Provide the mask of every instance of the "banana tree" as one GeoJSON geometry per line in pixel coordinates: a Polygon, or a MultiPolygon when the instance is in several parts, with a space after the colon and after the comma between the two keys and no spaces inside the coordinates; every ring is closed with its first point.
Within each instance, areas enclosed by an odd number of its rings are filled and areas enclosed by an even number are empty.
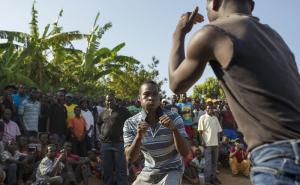
{"type": "MultiPolygon", "coordinates": [[[[35,3],[33,3],[32,10],[32,18],[30,24],[30,33],[17,32],[11,31],[0,31],[0,39],[13,38],[13,44],[18,48],[22,48],[20,51],[23,59],[25,60],[21,61],[25,73],[28,78],[33,80],[39,87],[44,88],[45,82],[51,79],[51,72],[47,71],[49,63],[49,57],[54,56],[54,49],[58,50],[61,48],[67,48],[72,41],[76,40],[83,39],[86,35],[80,33],[79,31],[63,32],[59,26],[58,28],[58,21],[51,26],[49,23],[44,29],[41,36],[39,32],[38,21],[38,13],[35,7],[35,3]],[[50,27],[52,29],[50,32],[50,27]]],[[[59,19],[62,15],[62,10],[59,14],[59,19]]]]}
{"type": "MultiPolygon", "coordinates": [[[[97,91],[102,87],[103,87],[102,82],[107,75],[113,72],[121,72],[125,65],[130,64],[139,64],[139,61],[138,61],[132,57],[117,54],[121,49],[125,47],[125,43],[118,44],[118,45],[111,49],[104,47],[100,47],[100,43],[101,39],[106,31],[110,29],[112,25],[111,23],[107,23],[102,27],[97,24],[100,14],[98,13],[96,17],[91,31],[86,38],[87,42],[87,46],[85,51],[77,51],[75,55],[73,55],[76,65],[70,61],[69,65],[71,65],[73,69],[73,74],[68,76],[77,76],[78,84],[77,88],[80,87],[80,90],[88,94],[97,91]]],[[[71,51],[74,53],[74,50],[71,51]]]]}

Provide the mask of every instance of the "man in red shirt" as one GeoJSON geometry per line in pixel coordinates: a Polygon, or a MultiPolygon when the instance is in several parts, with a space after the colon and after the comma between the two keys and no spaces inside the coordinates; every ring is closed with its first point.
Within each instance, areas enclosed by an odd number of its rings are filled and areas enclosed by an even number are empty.
{"type": "Polygon", "coordinates": [[[250,163],[248,159],[247,158],[247,154],[244,149],[243,145],[241,144],[239,139],[237,139],[235,140],[235,144],[234,146],[230,148],[230,157],[229,161],[231,170],[233,175],[238,175],[238,173],[242,173],[244,176],[248,177],[249,175],[250,167],[250,163]]]}

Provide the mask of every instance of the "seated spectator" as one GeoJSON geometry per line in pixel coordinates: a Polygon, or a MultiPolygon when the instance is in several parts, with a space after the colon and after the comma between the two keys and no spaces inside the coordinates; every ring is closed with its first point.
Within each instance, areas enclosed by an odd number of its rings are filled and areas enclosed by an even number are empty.
{"type": "Polygon", "coordinates": [[[4,151],[4,144],[3,140],[4,130],[4,123],[2,122],[0,122],[0,153],[1,155],[4,151]]]}
{"type": "Polygon", "coordinates": [[[100,157],[99,153],[96,149],[92,149],[92,150],[88,152],[88,157],[90,161],[90,166],[92,175],[97,177],[97,178],[101,179],[102,171],[102,161],[100,157]]]}
{"type": "Polygon", "coordinates": [[[195,151],[195,156],[191,162],[189,163],[189,167],[185,169],[184,177],[191,183],[194,184],[199,184],[200,181],[199,176],[200,174],[203,174],[204,177],[204,162],[203,153],[204,149],[200,148],[197,148],[195,151]],[[202,149],[202,151],[200,150],[202,149]]]}
{"type": "Polygon", "coordinates": [[[21,134],[19,128],[17,124],[11,120],[12,113],[10,109],[5,109],[3,116],[3,120],[0,120],[4,122],[4,130],[3,141],[6,142],[10,140],[16,140],[16,137],[21,134]]]}
{"type": "Polygon", "coordinates": [[[27,166],[26,162],[22,159],[24,159],[24,156],[20,153],[17,150],[17,146],[15,141],[14,140],[10,140],[6,143],[5,148],[5,150],[1,155],[2,162],[5,166],[5,171],[7,176],[6,180],[6,184],[8,185],[23,184],[23,183],[19,181],[17,183],[17,172],[21,173],[19,169],[20,169],[21,166],[27,166]]]}
{"type": "Polygon", "coordinates": [[[134,162],[130,164],[129,165],[128,169],[129,173],[128,178],[129,178],[129,182],[131,183],[135,181],[138,175],[141,173],[144,166],[143,163],[144,165],[144,158],[142,154],[140,154],[139,158],[134,162]]]}
{"type": "Polygon", "coordinates": [[[72,147],[72,152],[79,155],[80,156],[86,156],[87,152],[87,148],[85,139],[86,137],[86,123],[85,119],[81,116],[81,108],[78,106],[76,106],[73,111],[74,111],[75,117],[70,118],[69,123],[69,127],[71,134],[71,138],[73,149],[72,147]]]}
{"type": "Polygon", "coordinates": [[[204,173],[205,163],[204,157],[203,152],[204,154],[204,148],[202,147],[200,147],[196,149],[195,157],[191,162],[190,164],[191,166],[196,168],[198,173],[204,173]]]}
{"type": "Polygon", "coordinates": [[[47,154],[42,160],[38,167],[36,174],[36,184],[39,185],[45,185],[49,184],[54,185],[59,185],[63,183],[62,173],[61,173],[64,166],[62,162],[63,158],[65,158],[65,153],[61,153],[58,157],[59,158],[55,158],[57,153],[57,149],[55,145],[48,145],[48,149],[47,154]]]}
{"type": "MultiPolygon", "coordinates": [[[[4,124],[2,121],[0,124],[0,153],[1,155],[4,151],[4,143],[2,139],[3,139],[4,129],[4,124]]],[[[4,185],[4,181],[6,177],[6,172],[5,174],[4,167],[5,167],[1,162],[0,164],[0,185],[4,185]]]]}
{"type": "Polygon", "coordinates": [[[231,147],[230,142],[229,144],[229,139],[225,134],[222,139],[222,141],[219,145],[219,160],[221,163],[223,167],[228,167],[229,165],[229,152],[230,154],[229,150],[231,147]]]}
{"type": "Polygon", "coordinates": [[[17,137],[17,139],[18,151],[23,155],[27,155],[28,151],[28,137],[25,135],[21,135],[17,137]]]}
{"type": "Polygon", "coordinates": [[[49,137],[49,144],[57,145],[56,146],[58,151],[59,150],[62,148],[62,147],[58,141],[59,141],[59,138],[57,134],[50,134],[49,137]]]}
{"type": "MultiPolygon", "coordinates": [[[[84,185],[88,185],[88,179],[90,175],[90,170],[88,165],[90,161],[87,157],[81,157],[77,155],[72,153],[72,144],[69,142],[65,142],[63,148],[63,150],[66,154],[66,164],[65,162],[67,172],[69,177],[69,179],[67,179],[68,183],[64,182],[67,184],[70,183],[74,183],[76,184],[81,182],[82,181],[84,185]]],[[[60,155],[59,152],[58,155],[60,155]]]]}
{"type": "Polygon", "coordinates": [[[43,157],[47,154],[48,143],[49,144],[48,142],[49,140],[49,134],[47,133],[40,133],[39,136],[39,141],[41,146],[40,157],[44,158],[43,157]]]}
{"type": "Polygon", "coordinates": [[[234,146],[230,148],[230,156],[229,161],[231,170],[233,175],[238,175],[238,173],[242,173],[244,176],[248,177],[249,175],[250,167],[250,163],[248,159],[247,158],[247,154],[242,144],[241,144],[239,139],[236,139],[235,144],[234,146]]]}

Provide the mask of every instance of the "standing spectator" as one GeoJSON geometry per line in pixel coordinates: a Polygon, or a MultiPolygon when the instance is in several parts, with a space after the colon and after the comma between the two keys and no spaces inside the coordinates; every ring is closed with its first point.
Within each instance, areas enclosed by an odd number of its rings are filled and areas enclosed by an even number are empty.
{"type": "Polygon", "coordinates": [[[169,105],[170,105],[167,99],[162,99],[161,102],[161,107],[164,108],[169,105]]]}
{"type": "Polygon", "coordinates": [[[48,111],[47,130],[49,132],[52,134],[57,134],[57,135],[59,138],[59,143],[61,146],[64,142],[66,138],[67,132],[67,111],[64,105],[64,96],[63,92],[58,92],[57,95],[57,101],[51,104],[48,111]]]}
{"type": "Polygon", "coordinates": [[[18,110],[19,106],[20,105],[22,104],[24,100],[28,100],[29,97],[26,94],[26,88],[25,86],[21,84],[21,85],[18,86],[18,91],[17,93],[12,95],[13,100],[14,104],[18,110]]]}
{"type": "Polygon", "coordinates": [[[65,157],[65,153],[61,153],[56,160],[55,156],[56,158],[57,149],[55,145],[49,145],[47,154],[42,160],[39,165],[37,169],[36,176],[36,184],[39,185],[51,184],[52,185],[60,185],[63,183],[63,179],[61,175],[61,172],[64,167],[62,163],[62,161],[65,157]]]}
{"type": "Polygon", "coordinates": [[[72,149],[73,153],[77,154],[80,156],[86,156],[87,152],[85,137],[86,139],[86,123],[85,119],[81,116],[81,108],[78,106],[76,106],[73,111],[75,115],[74,117],[70,118],[69,123],[69,125],[68,125],[71,131],[71,136],[72,144],[73,148],[72,149]]]}
{"type": "Polygon", "coordinates": [[[245,176],[247,177],[249,176],[250,168],[250,163],[248,159],[247,158],[247,154],[242,144],[241,144],[239,139],[237,139],[235,140],[235,144],[234,146],[230,148],[230,156],[229,161],[231,170],[233,175],[238,175],[239,171],[240,172],[245,176]]]}
{"type": "Polygon", "coordinates": [[[201,116],[205,114],[205,113],[204,109],[203,111],[200,103],[200,100],[198,99],[194,99],[193,102],[193,115],[194,113],[193,121],[193,125],[198,125],[199,120],[201,116]]]}
{"type": "Polygon", "coordinates": [[[176,113],[179,113],[179,108],[176,104],[178,103],[178,100],[177,95],[173,94],[175,95],[172,95],[171,102],[172,103],[168,105],[164,108],[171,111],[172,111],[176,113]]]}
{"type": "Polygon", "coordinates": [[[124,141],[126,158],[130,164],[137,160],[141,152],[143,153],[145,160],[145,166],[133,184],[134,185],[141,185],[139,184],[148,185],[158,184],[173,185],[180,185],[182,180],[183,168],[182,156],[185,157],[189,154],[190,148],[186,138],[188,138],[183,125],[183,121],[177,113],[166,110],[160,110],[159,89],[158,84],[153,81],[146,81],[141,85],[139,95],[142,108],[142,111],[134,116],[126,120],[123,130],[124,130],[124,141]]]}
{"type": "Polygon", "coordinates": [[[103,112],[105,108],[104,103],[105,99],[104,101],[105,98],[103,97],[99,97],[97,101],[96,107],[97,109],[98,116],[97,117],[103,112]]]}
{"type": "Polygon", "coordinates": [[[19,128],[17,124],[11,120],[12,113],[10,109],[5,109],[3,117],[3,120],[0,120],[4,122],[4,128],[3,141],[6,142],[10,140],[14,140],[16,141],[17,136],[21,135],[19,128]]]}
{"type": "Polygon", "coordinates": [[[93,136],[94,134],[94,118],[93,114],[88,108],[88,100],[85,98],[80,101],[81,114],[84,119],[86,123],[87,142],[87,146],[88,150],[92,149],[94,146],[93,136]]]}
{"type": "Polygon", "coordinates": [[[222,131],[222,129],[219,122],[217,117],[214,116],[214,110],[212,106],[208,105],[206,110],[206,114],[200,117],[198,128],[199,133],[202,143],[202,144],[205,148],[204,154],[206,167],[204,171],[205,175],[205,182],[211,183],[214,184],[220,184],[220,182],[217,177],[216,174],[218,159],[218,154],[219,152],[218,147],[219,139],[219,135],[222,131]]]}
{"type": "Polygon", "coordinates": [[[180,95],[180,103],[177,104],[177,105],[179,108],[179,113],[183,119],[185,129],[187,133],[191,140],[192,138],[193,140],[193,134],[194,136],[193,129],[193,108],[192,103],[187,101],[187,98],[186,93],[184,93],[180,95]]]}
{"type": "Polygon", "coordinates": [[[225,105],[225,111],[224,109],[221,113],[221,121],[220,121],[222,126],[224,130],[224,134],[228,136],[230,140],[233,140],[237,138],[237,132],[236,134],[237,126],[237,125],[232,113],[227,103],[225,105]]]}
{"type": "Polygon", "coordinates": [[[41,103],[41,111],[39,119],[39,123],[38,128],[39,132],[46,132],[47,130],[47,124],[48,112],[49,106],[51,103],[50,104],[49,99],[50,97],[45,94],[43,96],[42,94],[41,103]]]}
{"type": "Polygon", "coordinates": [[[116,100],[114,94],[108,94],[106,97],[106,109],[100,114],[98,123],[101,129],[100,132],[100,136],[102,143],[101,150],[101,154],[103,161],[103,174],[102,179],[104,185],[109,185],[113,184],[113,170],[115,170],[117,183],[119,185],[125,185],[128,183],[127,174],[127,170],[126,161],[124,153],[123,130],[124,123],[131,115],[129,111],[124,107],[116,105],[116,100]]]}
{"type": "Polygon", "coordinates": [[[37,91],[34,87],[31,91],[29,99],[22,102],[22,103],[19,107],[19,111],[21,126],[21,128],[24,132],[25,133],[30,135],[37,136],[38,130],[38,125],[41,107],[41,105],[39,101],[37,99],[37,91]]]}
{"type": "Polygon", "coordinates": [[[229,163],[229,153],[230,153],[229,151],[231,147],[231,144],[229,143],[229,139],[225,134],[222,139],[222,141],[219,146],[219,160],[223,166],[224,167],[228,167],[229,163]]]}
{"type": "Polygon", "coordinates": [[[15,86],[13,85],[7,85],[4,89],[3,98],[2,96],[1,103],[1,107],[3,112],[5,108],[6,109],[10,109],[12,112],[12,117],[15,118],[17,114],[17,110],[15,105],[14,104],[12,96],[13,92],[15,88],[15,86]]]}
{"type": "Polygon", "coordinates": [[[65,105],[67,112],[67,121],[69,122],[70,119],[74,117],[75,117],[74,110],[74,109],[77,105],[73,103],[73,98],[72,94],[68,93],[65,97],[66,97],[65,102],[66,102],[65,105]]]}

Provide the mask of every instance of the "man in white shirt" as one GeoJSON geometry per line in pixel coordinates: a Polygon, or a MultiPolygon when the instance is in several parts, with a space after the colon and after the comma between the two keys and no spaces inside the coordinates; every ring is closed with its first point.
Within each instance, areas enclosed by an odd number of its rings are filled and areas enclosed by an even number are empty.
{"type": "Polygon", "coordinates": [[[200,136],[202,144],[205,148],[204,154],[206,167],[204,171],[206,184],[220,184],[220,182],[217,178],[216,175],[218,156],[218,152],[219,134],[221,134],[222,130],[222,129],[219,122],[217,117],[214,114],[213,106],[208,105],[206,109],[206,114],[202,115],[199,120],[198,127],[198,129],[200,136]]]}
{"type": "Polygon", "coordinates": [[[82,117],[85,119],[86,123],[87,142],[88,146],[88,150],[92,149],[94,146],[94,142],[93,138],[94,132],[94,117],[92,113],[88,108],[88,101],[87,99],[83,99],[80,101],[81,113],[82,117]]]}

